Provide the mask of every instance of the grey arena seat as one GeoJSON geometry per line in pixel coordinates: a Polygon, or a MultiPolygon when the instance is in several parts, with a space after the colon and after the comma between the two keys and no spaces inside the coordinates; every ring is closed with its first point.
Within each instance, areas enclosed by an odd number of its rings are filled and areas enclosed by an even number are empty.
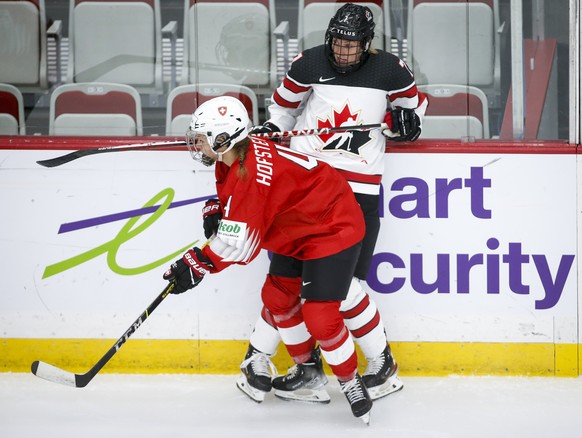
{"type": "Polygon", "coordinates": [[[106,82],[130,85],[143,94],[160,94],[164,91],[162,71],[162,34],[160,0],[134,0],[130,1],[116,0],[70,0],[69,21],[69,58],[67,76],[67,83],[106,82]]]}
{"type": "Polygon", "coordinates": [[[50,87],[48,72],[48,38],[51,36],[58,40],[60,33],[60,21],[55,21],[51,27],[47,29],[47,22],[45,4],[45,0],[24,0],[18,1],[0,0],[0,82],[14,85],[23,93],[45,93],[50,87]]]}
{"type": "Polygon", "coordinates": [[[417,88],[428,96],[429,104],[423,120],[421,138],[440,139],[448,138],[455,139],[463,138],[486,139],[490,138],[488,106],[487,98],[483,91],[476,87],[453,84],[435,85],[421,85],[417,88]]]}
{"type": "MultiPolygon", "coordinates": [[[[298,10],[298,31],[299,49],[302,50],[323,44],[324,40],[324,36],[330,20],[337,10],[344,4],[349,2],[349,0],[300,0],[298,10]]],[[[361,5],[369,7],[373,14],[375,23],[375,34],[373,42],[374,47],[385,50],[390,50],[391,44],[390,0],[375,0],[364,2],[351,2],[361,5]]]]}
{"type": "Polygon", "coordinates": [[[18,88],[12,85],[0,83],[0,135],[25,135],[26,133],[23,99],[22,95],[18,88]]]}
{"type": "Polygon", "coordinates": [[[189,125],[193,111],[201,104],[206,101],[215,97],[224,95],[234,97],[240,100],[244,105],[249,113],[249,117],[254,126],[259,124],[257,96],[250,88],[244,86],[218,83],[207,83],[205,84],[190,84],[177,87],[170,92],[168,96],[166,110],[166,135],[171,136],[179,136],[185,134],[189,125]]]}
{"type": "Polygon", "coordinates": [[[97,82],[89,83],[64,84],[56,88],[51,95],[49,113],[49,135],[106,136],[143,136],[141,104],[140,96],[136,89],[126,84],[117,84],[97,82]]]}
{"type": "Polygon", "coordinates": [[[233,0],[227,3],[210,0],[185,0],[184,13],[184,59],[180,84],[215,83],[242,85],[249,87],[257,94],[270,95],[276,85],[277,65],[276,66],[275,7],[275,0],[233,0]]]}
{"type": "Polygon", "coordinates": [[[454,84],[474,86],[486,90],[500,91],[500,62],[499,9],[498,0],[409,0],[407,33],[408,51],[408,64],[413,69],[417,84],[454,84]]]}

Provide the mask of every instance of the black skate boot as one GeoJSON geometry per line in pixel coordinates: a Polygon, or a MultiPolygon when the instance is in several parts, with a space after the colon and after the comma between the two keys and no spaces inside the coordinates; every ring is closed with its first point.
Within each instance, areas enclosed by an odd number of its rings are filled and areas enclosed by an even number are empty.
{"type": "Polygon", "coordinates": [[[311,357],[307,362],[296,365],[290,368],[287,375],[273,379],[272,385],[275,390],[275,396],[285,400],[292,400],[316,403],[330,403],[330,397],[324,387],[327,382],[327,378],[324,373],[319,348],[311,352],[311,357]]]}
{"type": "Polygon", "coordinates": [[[362,380],[368,390],[372,400],[376,400],[383,397],[403,389],[403,384],[398,377],[398,366],[396,361],[392,355],[389,345],[387,345],[383,352],[377,357],[372,359],[368,359],[368,365],[362,377],[362,380]]]}
{"type": "Polygon", "coordinates": [[[359,374],[356,374],[352,380],[345,382],[338,379],[341,390],[345,395],[350,405],[353,415],[363,421],[368,425],[370,421],[370,413],[373,403],[367,390],[359,374]]]}
{"type": "Polygon", "coordinates": [[[274,365],[270,360],[270,356],[259,351],[250,344],[244,360],[240,366],[241,370],[241,374],[238,378],[236,383],[237,387],[253,400],[260,403],[264,400],[266,393],[270,391],[272,387],[271,375],[277,375],[277,371],[274,365]]]}

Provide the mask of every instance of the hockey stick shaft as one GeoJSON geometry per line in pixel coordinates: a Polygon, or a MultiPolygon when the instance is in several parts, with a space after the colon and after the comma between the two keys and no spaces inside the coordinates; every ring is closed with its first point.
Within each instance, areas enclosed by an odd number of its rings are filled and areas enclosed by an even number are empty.
{"type": "Polygon", "coordinates": [[[157,142],[121,145],[110,146],[78,150],[61,156],[50,159],[37,161],[37,164],[46,167],[56,167],[86,156],[104,153],[126,151],[143,150],[160,148],[182,146],[186,146],[186,141],[177,141],[157,142]]]}
{"type": "Polygon", "coordinates": [[[49,381],[79,388],[85,387],[109,361],[119,350],[158,306],[171,292],[175,286],[175,282],[170,282],[156,298],[125,332],[95,365],[89,371],[84,374],[75,374],[41,361],[34,361],[31,366],[31,370],[34,375],[49,381]]]}
{"type": "MultiPolygon", "coordinates": [[[[169,141],[167,142],[157,142],[120,145],[78,150],[61,156],[50,159],[37,161],[37,164],[46,167],[56,167],[86,156],[104,153],[126,151],[131,151],[153,149],[169,147],[183,146],[187,145],[186,141],[169,141]]],[[[363,131],[375,129],[385,129],[389,126],[385,123],[377,123],[379,124],[358,125],[339,127],[333,127],[313,129],[294,130],[256,134],[256,136],[266,138],[303,136],[312,135],[321,135],[353,131],[363,131]]]]}
{"type": "Polygon", "coordinates": [[[298,130],[293,130],[277,132],[262,133],[253,135],[260,137],[272,138],[275,137],[292,137],[297,136],[320,135],[353,131],[365,131],[375,129],[387,129],[388,125],[385,123],[377,123],[379,124],[357,125],[338,127],[333,127],[298,130]]]}

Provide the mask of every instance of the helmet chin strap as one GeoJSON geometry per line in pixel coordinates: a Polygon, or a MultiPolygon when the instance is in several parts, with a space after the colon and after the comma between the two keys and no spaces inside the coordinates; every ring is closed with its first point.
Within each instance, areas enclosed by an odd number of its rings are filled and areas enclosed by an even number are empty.
{"type": "Polygon", "coordinates": [[[235,140],[244,130],[244,128],[239,128],[241,129],[236,130],[233,134],[220,144],[216,145],[216,141],[214,147],[210,148],[218,155],[216,161],[223,162],[223,155],[232,149],[235,144],[235,140]],[[228,148],[222,152],[218,152],[217,150],[223,147],[228,148]]]}
{"type": "Polygon", "coordinates": [[[222,152],[218,152],[218,148],[219,149],[225,146],[228,146],[230,142],[229,142],[225,144],[216,145],[213,147],[211,147],[211,149],[217,156],[216,160],[214,161],[223,162],[223,154],[229,150],[227,147],[227,150],[222,152]]]}
{"type": "Polygon", "coordinates": [[[227,148],[226,150],[221,152],[215,151],[214,152],[216,153],[217,157],[215,161],[220,162],[224,162],[224,154],[231,150],[231,148],[227,148]]]}

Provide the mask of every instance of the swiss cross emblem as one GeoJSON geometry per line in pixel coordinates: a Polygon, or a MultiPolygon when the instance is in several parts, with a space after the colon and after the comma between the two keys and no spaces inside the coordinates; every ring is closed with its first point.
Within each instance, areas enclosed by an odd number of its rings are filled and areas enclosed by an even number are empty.
{"type": "Polygon", "coordinates": [[[227,107],[225,106],[220,106],[219,108],[218,106],[218,111],[220,115],[224,116],[225,115],[227,111],[227,107]]]}

